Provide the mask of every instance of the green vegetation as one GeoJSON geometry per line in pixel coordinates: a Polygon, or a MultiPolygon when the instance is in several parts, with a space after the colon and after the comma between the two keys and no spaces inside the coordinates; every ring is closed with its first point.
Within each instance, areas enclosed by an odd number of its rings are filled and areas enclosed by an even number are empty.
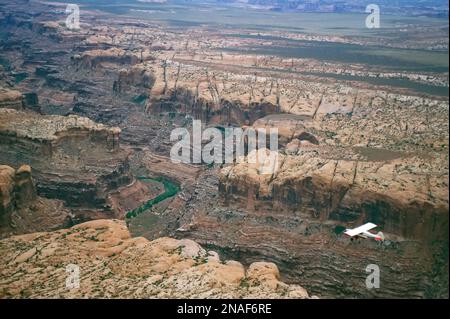
{"type": "Polygon", "coordinates": [[[140,180],[147,181],[145,180],[155,181],[163,183],[165,190],[165,192],[148,201],[139,207],[131,211],[126,214],[126,218],[133,218],[150,209],[155,205],[159,203],[168,198],[175,196],[180,190],[179,186],[167,179],[162,177],[152,178],[142,177],[137,178],[140,180]]]}
{"type": "Polygon", "coordinates": [[[342,234],[346,229],[347,228],[341,225],[337,225],[334,229],[335,234],[340,235],[338,234],[342,234]]]}
{"type": "Polygon", "coordinates": [[[241,278],[240,285],[238,285],[242,288],[247,289],[251,286],[250,285],[247,279],[248,278],[243,278],[242,280],[241,278]]]}
{"type": "Polygon", "coordinates": [[[28,76],[29,75],[25,72],[21,72],[19,73],[15,73],[14,75],[15,83],[17,84],[21,82],[27,78],[28,76]]]}
{"type": "Polygon", "coordinates": [[[196,256],[193,258],[195,262],[194,265],[195,266],[197,266],[207,263],[207,261],[208,261],[206,257],[202,256],[196,256]]]}
{"type": "Polygon", "coordinates": [[[140,95],[134,97],[133,99],[133,103],[140,104],[144,104],[147,99],[148,99],[148,95],[144,94],[140,94],[140,95]]]}

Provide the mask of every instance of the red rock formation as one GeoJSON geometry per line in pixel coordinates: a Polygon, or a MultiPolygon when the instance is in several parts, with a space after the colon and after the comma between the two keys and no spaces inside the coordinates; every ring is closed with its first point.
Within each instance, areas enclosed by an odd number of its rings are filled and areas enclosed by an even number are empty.
{"type": "Polygon", "coordinates": [[[9,108],[18,110],[22,110],[23,108],[23,98],[22,94],[18,91],[14,90],[9,90],[4,88],[0,88],[0,108],[9,108]]]}
{"type": "Polygon", "coordinates": [[[77,225],[69,229],[51,232],[10,237],[0,242],[0,298],[11,298],[27,296],[33,298],[162,298],[297,298],[304,299],[309,297],[308,292],[299,285],[291,285],[281,282],[278,268],[273,263],[255,262],[247,270],[239,262],[228,260],[221,261],[217,253],[206,250],[192,240],[178,240],[165,237],[150,241],[142,237],[132,238],[123,222],[115,220],[97,220],[77,225]],[[67,273],[61,270],[61,264],[64,267],[75,262],[80,271],[80,284],[78,288],[68,289],[66,283],[67,273]],[[9,280],[13,273],[17,275],[16,280],[9,280]],[[35,271],[45,264],[45,271],[35,271]]]}
{"type": "Polygon", "coordinates": [[[16,170],[10,166],[0,165],[0,237],[5,237],[11,234],[20,234],[33,231],[50,230],[67,226],[71,223],[71,218],[67,209],[63,207],[62,202],[55,200],[45,199],[37,196],[35,183],[32,177],[31,167],[27,165],[22,165],[16,170]]]}
{"type": "Polygon", "coordinates": [[[94,212],[104,211],[107,216],[122,216],[109,201],[108,194],[132,183],[133,177],[129,169],[128,158],[129,152],[120,148],[119,141],[120,129],[107,127],[84,118],[73,116],[64,117],[60,116],[42,116],[33,112],[19,112],[9,109],[0,109],[0,143],[2,150],[0,157],[1,162],[14,166],[26,163],[34,168],[37,181],[38,193],[42,196],[64,200],[68,206],[83,209],[88,209],[94,212]]]}

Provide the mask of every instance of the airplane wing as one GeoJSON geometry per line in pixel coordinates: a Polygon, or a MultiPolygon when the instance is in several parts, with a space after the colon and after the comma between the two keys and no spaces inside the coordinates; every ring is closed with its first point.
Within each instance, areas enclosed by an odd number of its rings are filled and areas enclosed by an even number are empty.
{"type": "Polygon", "coordinates": [[[367,223],[363,225],[353,229],[345,230],[347,231],[343,232],[351,237],[355,236],[371,229],[376,228],[374,227],[378,226],[372,223],[367,223]]]}

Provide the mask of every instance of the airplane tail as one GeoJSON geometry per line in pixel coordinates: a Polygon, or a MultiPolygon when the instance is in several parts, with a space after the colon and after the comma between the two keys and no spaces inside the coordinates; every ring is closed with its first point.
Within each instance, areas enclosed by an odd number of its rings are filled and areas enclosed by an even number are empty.
{"type": "Polygon", "coordinates": [[[381,231],[379,232],[378,232],[375,239],[379,241],[384,241],[385,239],[384,235],[381,231]]]}

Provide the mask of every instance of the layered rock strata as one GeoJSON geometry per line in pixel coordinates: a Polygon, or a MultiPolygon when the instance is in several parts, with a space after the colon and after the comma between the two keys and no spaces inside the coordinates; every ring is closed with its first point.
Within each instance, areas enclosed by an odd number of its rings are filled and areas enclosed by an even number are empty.
{"type": "Polygon", "coordinates": [[[369,161],[362,158],[351,160],[327,158],[319,149],[304,150],[295,155],[280,155],[280,169],[272,175],[260,175],[254,164],[242,163],[222,169],[219,181],[219,188],[224,208],[217,208],[204,214],[197,214],[190,227],[192,238],[224,248],[231,254],[249,262],[261,254],[278,263],[290,279],[301,278],[308,289],[316,293],[321,290],[324,296],[340,294],[358,297],[441,297],[447,295],[448,269],[448,171],[438,169],[443,158],[402,157],[385,161],[369,161]],[[355,227],[366,222],[374,222],[384,234],[386,240],[380,244],[370,241],[351,241],[341,234],[348,227],[355,227]],[[363,280],[365,267],[371,263],[377,264],[382,270],[382,287],[378,290],[365,290],[363,280]],[[207,230],[221,227],[221,233],[234,234],[231,239],[207,230]],[[261,248],[261,242],[267,243],[261,248]]]}
{"type": "Polygon", "coordinates": [[[89,119],[76,116],[44,116],[31,112],[21,112],[9,109],[0,109],[0,143],[2,150],[0,157],[1,162],[15,166],[24,163],[34,167],[38,193],[44,197],[61,199],[70,207],[103,211],[110,216],[114,216],[119,213],[109,203],[108,193],[133,183],[133,177],[129,171],[128,152],[119,148],[119,139],[120,129],[107,127],[101,124],[95,123],[89,119]]]}
{"type": "Polygon", "coordinates": [[[23,97],[21,93],[19,91],[2,88],[0,86],[0,108],[9,108],[18,110],[22,110],[23,108],[23,97]]]}
{"type": "Polygon", "coordinates": [[[62,201],[48,199],[37,196],[35,183],[32,177],[31,167],[27,165],[20,166],[17,170],[7,165],[0,165],[0,237],[3,238],[13,234],[20,234],[37,231],[56,229],[69,226],[72,222],[72,216],[69,210],[64,207],[62,201]]]}

